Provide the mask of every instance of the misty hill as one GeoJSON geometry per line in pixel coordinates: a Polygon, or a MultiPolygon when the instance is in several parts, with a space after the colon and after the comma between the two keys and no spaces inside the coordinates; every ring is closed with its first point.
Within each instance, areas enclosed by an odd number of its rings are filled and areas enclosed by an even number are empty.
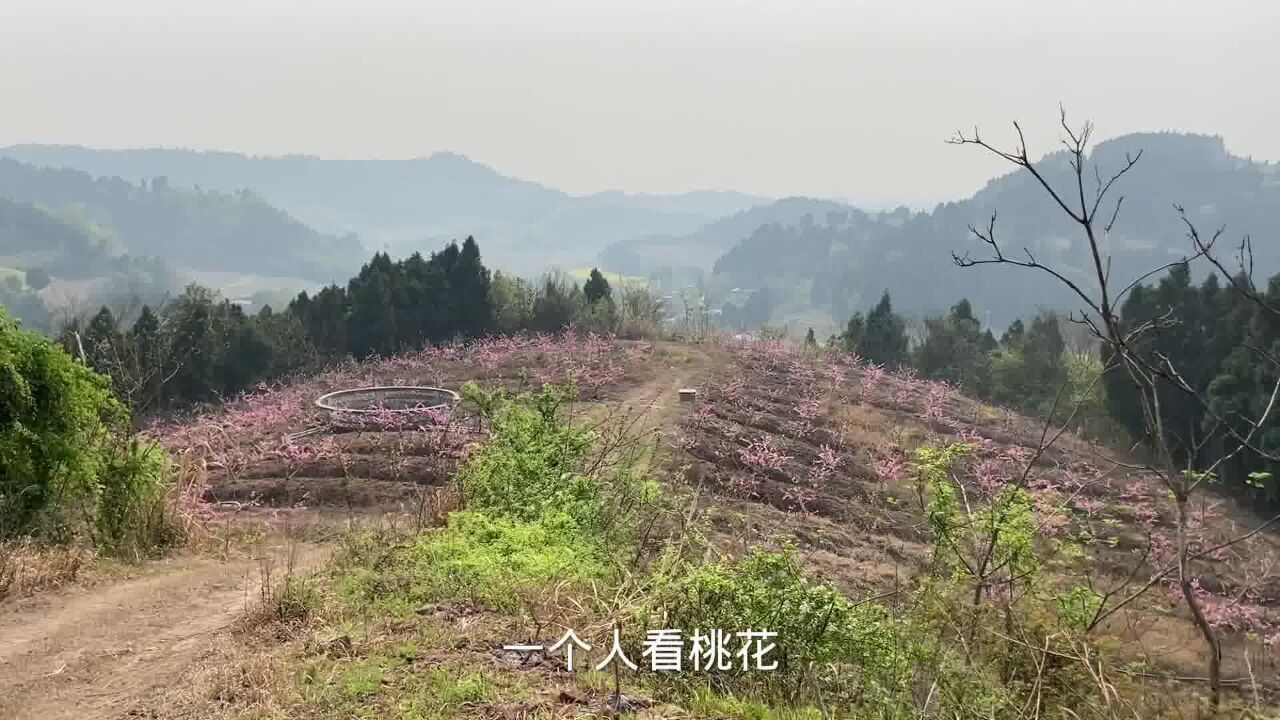
{"type": "Polygon", "coordinates": [[[400,254],[436,247],[442,242],[472,234],[483,242],[490,261],[527,270],[552,264],[590,264],[603,248],[614,242],[644,235],[682,234],[766,200],[733,192],[691,192],[672,196],[608,192],[576,197],[534,182],[509,177],[460,155],[445,152],[411,160],[329,160],[306,156],[256,157],[233,153],[169,149],[100,150],[73,146],[21,145],[0,150],[1,155],[44,166],[77,168],[98,176],[118,176],[135,182],[165,176],[171,184],[234,192],[248,188],[315,228],[332,233],[358,233],[370,248],[400,254]]]}
{"type": "Polygon", "coordinates": [[[80,170],[44,168],[0,157],[0,197],[31,204],[76,221],[108,237],[133,256],[156,256],[187,269],[298,276],[324,281],[345,276],[359,262],[362,251],[356,238],[320,234],[250,192],[225,193],[207,190],[176,188],[163,179],[135,184],[117,177],[94,177],[80,170]]]}
{"type": "MultiPolygon", "coordinates": [[[[1026,171],[998,177],[969,199],[938,205],[933,211],[913,214],[904,210],[868,217],[865,221],[775,225],[760,228],[718,259],[714,272],[720,286],[768,287],[789,300],[778,305],[781,313],[820,309],[839,325],[856,309],[866,309],[888,288],[896,309],[910,315],[939,314],[961,297],[969,297],[978,313],[988,313],[997,326],[1041,308],[1075,309],[1069,292],[1034,271],[991,267],[960,269],[952,262],[951,251],[984,258],[985,247],[968,235],[968,224],[983,226],[998,209],[997,236],[1011,254],[1028,247],[1038,259],[1063,271],[1068,277],[1093,286],[1082,236],[1026,171]]],[[[1112,279],[1122,288],[1137,275],[1192,253],[1173,205],[1180,204],[1204,233],[1226,224],[1223,249],[1229,255],[1244,234],[1253,235],[1257,276],[1264,277],[1280,270],[1280,175],[1275,164],[1259,163],[1228,154],[1221,138],[1170,133],[1141,133],[1099,143],[1091,153],[1103,172],[1120,168],[1126,152],[1144,151],[1140,163],[1113,188],[1111,197],[1125,196],[1123,209],[1107,243],[1113,256],[1112,279]]],[[[1041,172],[1060,188],[1075,188],[1065,153],[1053,153],[1041,160],[1041,172]]]]}
{"type": "Polygon", "coordinates": [[[97,236],[85,225],[57,217],[31,204],[16,202],[0,197],[0,266],[23,271],[40,270],[52,275],[68,277],[81,277],[91,274],[91,269],[118,254],[107,237],[97,236]]]}
{"type": "Polygon", "coordinates": [[[33,205],[0,198],[0,304],[28,328],[49,332],[56,331],[56,322],[103,304],[127,309],[143,302],[157,302],[179,290],[183,280],[168,264],[158,258],[131,256],[109,235],[73,216],[54,214],[33,205]]]}
{"type": "Polygon", "coordinates": [[[718,257],[761,227],[775,224],[787,226],[816,220],[820,222],[838,223],[849,213],[862,215],[861,211],[838,202],[800,197],[792,197],[746,209],[721,218],[685,235],[649,235],[611,244],[601,255],[601,263],[610,269],[629,274],[643,275],[666,268],[693,268],[710,269],[718,257]]]}

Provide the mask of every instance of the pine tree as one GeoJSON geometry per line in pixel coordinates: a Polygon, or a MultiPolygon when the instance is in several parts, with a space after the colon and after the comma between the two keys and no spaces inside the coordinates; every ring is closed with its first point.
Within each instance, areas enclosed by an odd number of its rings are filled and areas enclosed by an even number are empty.
{"type": "Polygon", "coordinates": [[[491,280],[489,272],[482,263],[478,246],[474,238],[469,236],[464,242],[451,271],[446,273],[450,289],[459,310],[458,334],[469,339],[481,337],[492,330],[494,317],[490,290],[491,280]]]}
{"type": "Polygon", "coordinates": [[[85,330],[82,341],[90,363],[95,369],[105,374],[110,372],[110,356],[118,350],[120,333],[118,323],[114,315],[109,308],[103,305],[90,321],[85,330]]]}
{"type": "Polygon", "coordinates": [[[860,349],[862,345],[866,322],[862,312],[855,312],[850,318],[843,333],[841,334],[840,339],[841,345],[846,352],[855,353],[860,353],[860,349]]]}
{"type": "Polygon", "coordinates": [[[889,294],[886,290],[879,302],[867,315],[858,352],[866,359],[872,362],[888,365],[897,365],[906,360],[908,343],[905,331],[905,323],[902,318],[893,312],[889,294]]]}
{"type": "Polygon", "coordinates": [[[212,399],[224,388],[219,376],[226,349],[226,341],[216,315],[215,293],[208,289],[192,284],[172,303],[165,308],[165,322],[172,327],[172,346],[180,353],[177,370],[169,384],[173,398],[188,402],[197,402],[212,399]]]}
{"type": "Polygon", "coordinates": [[[347,334],[350,352],[358,358],[374,355],[390,355],[397,349],[397,313],[395,292],[397,269],[386,254],[377,253],[348,284],[347,294],[350,305],[350,313],[347,319],[347,334]]]}
{"type": "Polygon", "coordinates": [[[914,362],[923,377],[947,380],[961,384],[970,392],[984,396],[990,389],[990,353],[996,344],[989,332],[983,332],[968,300],[961,299],[946,316],[927,319],[925,323],[926,330],[924,340],[914,354],[914,362]]]}
{"type": "Polygon", "coordinates": [[[582,289],[587,302],[593,305],[603,300],[611,299],[611,289],[607,280],[597,268],[593,268],[590,273],[588,279],[584,284],[582,289]]]}
{"type": "Polygon", "coordinates": [[[1000,345],[1005,348],[1015,350],[1020,349],[1022,341],[1025,335],[1025,328],[1021,319],[1017,318],[1012,322],[1007,330],[1002,335],[1000,339],[1000,345]]]}
{"type": "Polygon", "coordinates": [[[558,278],[549,276],[543,282],[541,290],[534,299],[531,316],[532,329],[541,332],[558,332],[568,327],[573,322],[575,309],[574,294],[581,294],[577,287],[569,289],[563,281],[558,278]]]}

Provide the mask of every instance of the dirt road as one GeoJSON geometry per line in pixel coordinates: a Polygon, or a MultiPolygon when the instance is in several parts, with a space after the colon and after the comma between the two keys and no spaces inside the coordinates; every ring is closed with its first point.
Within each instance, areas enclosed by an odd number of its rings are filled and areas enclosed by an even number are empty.
{"type": "MultiPolygon", "coordinates": [[[[210,637],[228,630],[255,602],[262,586],[260,558],[226,562],[200,558],[179,560],[152,569],[146,576],[104,586],[74,589],[37,598],[21,606],[0,607],[0,719],[43,720],[121,718],[160,689],[182,682],[184,670],[206,650],[210,637]]],[[[326,551],[315,547],[300,547],[295,561],[298,568],[313,567],[323,560],[326,551]]],[[[287,553],[283,547],[266,551],[276,575],[282,571],[287,553]]]]}
{"type": "Polygon", "coordinates": [[[678,390],[685,387],[696,387],[707,381],[713,372],[715,349],[710,347],[666,342],[655,343],[658,366],[652,377],[628,392],[617,404],[628,407],[633,411],[643,413],[639,429],[650,429],[671,426],[680,409],[678,390]]]}

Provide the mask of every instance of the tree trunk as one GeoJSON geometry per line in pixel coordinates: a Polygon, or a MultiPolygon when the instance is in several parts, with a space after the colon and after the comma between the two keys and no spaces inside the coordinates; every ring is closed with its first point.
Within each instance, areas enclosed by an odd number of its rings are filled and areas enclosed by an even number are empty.
{"type": "Polygon", "coordinates": [[[1209,651],[1208,674],[1214,712],[1218,711],[1221,701],[1221,667],[1222,653],[1221,644],[1216,632],[1205,618],[1199,599],[1196,597],[1188,571],[1187,526],[1186,495],[1178,492],[1177,499],[1178,518],[1177,535],[1177,546],[1179,573],[1179,584],[1182,595],[1188,606],[1194,623],[1201,634],[1209,651]]]}

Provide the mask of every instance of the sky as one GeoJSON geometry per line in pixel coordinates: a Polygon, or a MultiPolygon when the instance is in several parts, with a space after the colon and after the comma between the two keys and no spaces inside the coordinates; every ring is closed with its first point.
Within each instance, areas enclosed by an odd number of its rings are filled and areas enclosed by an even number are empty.
{"type": "Polygon", "coordinates": [[[878,204],[924,205],[968,195],[1006,167],[976,149],[943,143],[957,129],[978,126],[991,140],[1011,138],[1011,119],[1023,122],[1033,154],[1054,149],[1060,102],[1074,119],[1092,119],[1100,139],[1138,130],[1172,129],[1222,135],[1233,153],[1280,161],[1280,3],[1275,0],[468,0],[457,2],[424,0],[0,0],[0,145],[24,142],[72,143],[100,147],[182,147],[273,154],[296,152],[335,158],[410,158],[441,151],[459,152],[504,172],[579,194],[608,189],[654,192],[729,188],[772,196],[811,195],[878,204]]]}

